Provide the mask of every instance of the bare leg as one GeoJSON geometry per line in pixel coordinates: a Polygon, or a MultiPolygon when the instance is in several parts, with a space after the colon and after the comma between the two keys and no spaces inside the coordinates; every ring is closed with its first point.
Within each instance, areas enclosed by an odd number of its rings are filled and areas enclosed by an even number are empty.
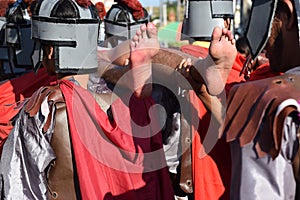
{"type": "Polygon", "coordinates": [[[159,51],[159,42],[157,36],[157,29],[153,23],[148,23],[148,25],[142,25],[133,38],[131,42],[131,47],[130,58],[131,64],[134,94],[138,97],[145,97],[150,96],[152,91],[151,80],[152,75],[151,66],[152,59],[159,51]]]}
{"type": "Polygon", "coordinates": [[[197,70],[204,78],[207,86],[208,92],[212,95],[217,95],[222,92],[226,83],[229,74],[231,70],[236,57],[237,51],[235,46],[235,42],[234,38],[230,30],[224,28],[216,27],[213,31],[212,35],[212,39],[209,50],[209,56],[203,60],[198,60],[194,65],[197,70]]]}

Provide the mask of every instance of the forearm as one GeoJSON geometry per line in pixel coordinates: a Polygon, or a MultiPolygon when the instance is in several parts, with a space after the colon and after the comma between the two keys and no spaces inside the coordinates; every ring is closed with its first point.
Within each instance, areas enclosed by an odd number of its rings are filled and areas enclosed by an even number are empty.
{"type": "MultiPolygon", "coordinates": [[[[196,90],[196,93],[199,98],[203,103],[207,110],[209,110],[218,123],[218,127],[222,125],[224,121],[224,117],[225,107],[217,96],[213,96],[208,94],[207,91],[203,91],[203,89],[200,93],[199,91],[197,92],[196,90]]],[[[203,86],[205,87],[204,84],[203,86]]]]}
{"type": "MultiPolygon", "coordinates": [[[[182,60],[184,58],[190,58],[194,61],[198,59],[197,58],[186,54],[178,50],[169,49],[163,48],[159,49],[159,53],[155,55],[152,59],[152,63],[153,75],[155,79],[158,79],[164,81],[172,81],[172,83],[174,83],[174,79],[165,80],[167,76],[172,76],[176,68],[182,60]]],[[[99,63],[99,72],[103,75],[104,79],[110,82],[115,83],[119,80],[119,78],[123,76],[123,74],[129,70],[129,67],[127,66],[123,68],[121,67],[115,68],[116,65],[109,63],[105,61],[106,62],[103,62],[99,63]]]]}
{"type": "MultiPolygon", "coordinates": [[[[102,63],[104,68],[106,69],[102,70],[104,69],[99,68],[98,72],[101,77],[105,79],[105,81],[109,82],[113,84],[117,84],[118,81],[122,79],[121,78],[124,74],[130,70],[129,66],[119,66],[112,64],[102,63]]],[[[123,82],[122,84],[124,84],[123,82]]]]}

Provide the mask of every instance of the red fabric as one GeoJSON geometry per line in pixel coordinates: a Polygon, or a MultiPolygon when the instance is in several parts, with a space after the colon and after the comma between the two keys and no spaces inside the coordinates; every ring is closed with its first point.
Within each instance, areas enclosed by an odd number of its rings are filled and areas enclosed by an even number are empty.
{"type": "Polygon", "coordinates": [[[261,65],[255,70],[250,74],[250,78],[249,81],[258,80],[262,79],[276,76],[281,75],[283,75],[283,73],[277,72],[273,72],[270,67],[269,63],[264,63],[266,64],[261,65]]]}
{"type": "MultiPolygon", "coordinates": [[[[200,99],[196,95],[193,91],[190,91],[190,98],[191,104],[197,113],[192,114],[192,116],[198,116],[199,120],[199,126],[198,130],[193,127],[193,131],[192,154],[192,166],[193,170],[194,192],[194,199],[207,199],[216,200],[221,197],[225,190],[217,165],[214,158],[209,154],[204,153],[204,148],[202,139],[205,138],[206,133],[208,129],[208,125],[210,124],[210,116],[200,99]]],[[[224,158],[226,152],[219,152],[218,156],[224,158]]],[[[217,133],[218,133],[218,130],[209,130],[217,133]]],[[[230,177],[230,168],[228,173],[226,170],[230,177]]],[[[222,168],[224,166],[218,166],[222,168]]]]}
{"type": "MultiPolygon", "coordinates": [[[[71,81],[60,81],[60,87],[65,98],[71,137],[79,180],[81,194],[84,199],[138,199],[157,199],[166,200],[174,198],[170,179],[163,152],[161,133],[154,131],[155,127],[155,123],[151,121],[149,126],[150,120],[148,113],[148,109],[154,104],[152,98],[141,100],[132,97],[130,103],[130,110],[120,98],[113,103],[112,108],[115,121],[111,123],[106,115],[99,106],[92,95],[86,90],[73,84],[71,81]],[[130,119],[142,127],[149,125],[147,129],[132,128],[133,124],[130,119]]],[[[151,119],[155,120],[155,116],[151,119]]]]}
{"type": "MultiPolygon", "coordinates": [[[[221,139],[217,139],[219,131],[216,125],[217,123],[212,120],[214,120],[211,115],[207,110],[200,99],[198,97],[198,113],[200,121],[198,129],[198,134],[200,135],[201,141],[200,139],[201,144],[199,145],[203,145],[206,153],[208,154],[207,157],[209,157],[216,166],[212,166],[210,169],[211,176],[216,177],[210,180],[218,180],[214,182],[212,181],[210,183],[210,187],[206,186],[211,190],[215,190],[219,192],[215,194],[214,198],[205,198],[210,199],[230,200],[230,192],[231,170],[231,161],[230,146],[225,140],[221,139]],[[219,175],[220,179],[221,177],[221,182],[217,179],[219,175]],[[222,188],[220,184],[220,183],[222,183],[222,188]]],[[[199,150],[196,152],[200,152],[199,150]]],[[[211,166],[207,166],[208,168],[211,166]]]]}
{"type": "Polygon", "coordinates": [[[47,85],[56,80],[56,76],[49,76],[44,68],[40,68],[37,74],[30,72],[17,78],[12,79],[4,82],[0,85],[0,92],[1,90],[0,97],[0,152],[1,152],[3,144],[12,128],[11,124],[9,122],[18,112],[20,110],[16,109],[17,104],[26,98],[30,97],[36,90],[42,86],[47,85]]]}
{"type": "Polygon", "coordinates": [[[11,0],[0,0],[0,17],[4,17],[6,12],[6,10],[8,7],[9,3],[11,3],[11,0]]]}
{"type": "Polygon", "coordinates": [[[236,57],[235,61],[232,67],[232,69],[228,77],[226,84],[230,84],[235,83],[244,82],[245,80],[243,75],[239,75],[241,70],[242,70],[243,65],[246,60],[244,56],[242,54],[238,53],[236,57]]]}
{"type": "Polygon", "coordinates": [[[204,59],[208,54],[208,49],[200,46],[197,46],[190,44],[186,45],[181,46],[181,51],[189,54],[195,56],[195,57],[204,59]]]}
{"type": "MultiPolygon", "coordinates": [[[[273,72],[270,67],[269,63],[264,63],[256,68],[255,70],[251,72],[249,77],[250,77],[247,81],[251,81],[260,80],[266,78],[282,75],[284,73],[278,72],[273,72]]],[[[247,80],[242,80],[245,78],[237,78],[235,82],[233,78],[237,76],[232,76],[232,81],[227,81],[227,83],[225,87],[226,93],[229,94],[229,92],[232,86],[238,83],[241,83],[246,81],[247,80]]],[[[240,61],[240,65],[242,68],[244,61],[245,63],[245,58],[241,57],[240,61]]],[[[244,75],[240,76],[243,77],[243,76],[244,75]]],[[[237,61],[236,63],[238,63],[237,61]]]]}
{"type": "Polygon", "coordinates": [[[116,2],[119,2],[124,4],[127,5],[127,6],[132,14],[135,20],[138,20],[144,17],[144,12],[143,8],[141,4],[138,0],[116,0],[116,2]]]}
{"type": "Polygon", "coordinates": [[[88,8],[91,4],[90,0],[76,0],[77,4],[85,8],[88,8]]]}
{"type": "Polygon", "coordinates": [[[226,94],[228,94],[228,93],[232,86],[236,84],[237,83],[245,82],[245,79],[243,73],[240,77],[240,73],[243,67],[243,65],[246,60],[245,56],[241,55],[243,54],[238,53],[235,60],[234,65],[233,63],[232,69],[228,77],[225,87],[226,94]]]}

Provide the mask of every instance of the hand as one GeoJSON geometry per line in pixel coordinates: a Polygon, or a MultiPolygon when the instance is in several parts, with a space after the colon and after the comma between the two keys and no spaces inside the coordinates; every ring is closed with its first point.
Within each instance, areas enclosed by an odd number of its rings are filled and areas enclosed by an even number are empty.
{"type": "MultiPolygon", "coordinates": [[[[174,69],[181,74],[189,83],[191,85],[185,85],[183,82],[179,83],[180,86],[184,88],[188,88],[192,87],[195,91],[197,93],[201,92],[200,91],[200,88],[202,88],[203,84],[197,81],[195,81],[191,74],[192,70],[190,69],[194,68],[194,67],[190,58],[186,58],[188,59],[183,59],[178,66],[174,69]]],[[[205,89],[206,91],[206,88],[205,89]]]]}

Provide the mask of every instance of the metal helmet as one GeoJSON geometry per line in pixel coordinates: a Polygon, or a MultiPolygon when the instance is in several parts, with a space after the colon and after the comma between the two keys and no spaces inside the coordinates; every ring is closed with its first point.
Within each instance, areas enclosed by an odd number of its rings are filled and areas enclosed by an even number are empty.
{"type": "Polygon", "coordinates": [[[0,17],[0,61],[4,62],[8,62],[9,61],[8,52],[8,48],[6,44],[5,36],[5,32],[6,18],[4,17],[0,17]]]}
{"type": "Polygon", "coordinates": [[[185,11],[182,29],[181,39],[197,38],[197,40],[204,40],[211,41],[211,34],[213,30],[216,26],[224,27],[224,18],[228,18],[233,19],[234,15],[233,8],[233,0],[185,0],[185,11]]]}
{"type": "Polygon", "coordinates": [[[56,73],[86,73],[95,72],[98,66],[97,57],[97,49],[98,33],[100,20],[90,5],[88,8],[80,7],[75,0],[69,0],[71,4],[76,12],[77,16],[76,18],[64,18],[52,17],[51,15],[63,0],[43,0],[38,3],[37,8],[38,8],[32,16],[32,37],[35,42],[35,49],[32,58],[35,63],[35,69],[38,69],[43,58],[43,52],[41,46],[45,44],[50,44],[54,49],[54,56],[56,69],[56,73]]]}
{"type": "MultiPolygon", "coordinates": [[[[272,24],[277,6],[277,3],[282,0],[267,0],[263,1],[257,0],[253,0],[249,19],[247,27],[245,33],[245,37],[248,43],[250,50],[251,56],[253,60],[258,56],[265,46],[271,33],[272,24]]],[[[298,21],[298,25],[299,37],[300,39],[300,4],[299,0],[293,0],[295,7],[298,21]]]]}
{"type": "Polygon", "coordinates": [[[5,43],[8,48],[9,52],[9,61],[12,68],[16,67],[17,68],[32,68],[33,64],[31,60],[31,53],[33,49],[34,44],[31,38],[31,23],[29,15],[27,11],[27,7],[22,0],[18,0],[13,4],[9,7],[6,13],[5,36],[5,43]]]}
{"type": "Polygon", "coordinates": [[[106,46],[109,47],[114,47],[121,43],[122,42],[133,37],[138,29],[139,29],[141,24],[145,24],[149,22],[149,16],[147,11],[144,7],[143,9],[144,13],[144,17],[140,18],[142,19],[135,20],[131,12],[128,7],[124,3],[118,2],[117,4],[113,4],[112,6],[107,13],[104,19],[105,32],[106,36],[106,46]]]}

